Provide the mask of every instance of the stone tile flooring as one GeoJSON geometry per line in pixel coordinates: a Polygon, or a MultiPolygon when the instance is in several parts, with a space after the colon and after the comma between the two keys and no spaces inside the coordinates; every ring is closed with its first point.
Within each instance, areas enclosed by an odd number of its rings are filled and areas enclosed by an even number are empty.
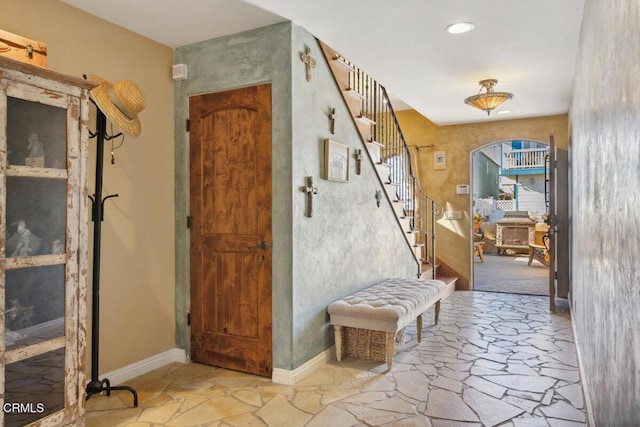
{"type": "Polygon", "coordinates": [[[548,297],[481,292],[457,292],[442,303],[441,324],[433,326],[433,313],[425,317],[423,340],[419,345],[415,340],[415,326],[408,327],[404,351],[395,356],[392,372],[385,372],[387,364],[352,358],[327,364],[294,386],[274,384],[269,379],[197,364],[172,364],[127,382],[139,392],[140,407],[131,409],[131,393],[117,391],[110,397],[94,396],[87,403],[87,426],[304,426],[311,427],[342,426],[397,426],[466,427],[495,426],[528,427],[537,426],[566,427],[587,425],[579,372],[569,314],[548,314],[548,297]]]}

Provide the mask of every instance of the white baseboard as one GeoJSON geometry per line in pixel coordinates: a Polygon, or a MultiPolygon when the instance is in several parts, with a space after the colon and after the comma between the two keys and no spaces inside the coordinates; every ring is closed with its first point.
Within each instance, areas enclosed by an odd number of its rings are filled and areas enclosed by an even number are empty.
{"type": "Polygon", "coordinates": [[[273,368],[272,381],[275,383],[287,385],[294,385],[301,380],[329,361],[335,359],[335,345],[319,354],[294,370],[288,370],[277,368],[273,368]]]}
{"type": "MultiPolygon", "coordinates": [[[[117,385],[173,362],[186,363],[187,359],[185,351],[181,349],[175,348],[167,351],[123,367],[100,375],[100,378],[108,378],[112,385],[117,385]]],[[[293,370],[287,370],[278,368],[274,368],[272,378],[273,383],[289,385],[293,385],[304,378],[329,361],[335,359],[335,347],[332,347],[322,352],[299,367],[293,370]]]]}
{"type": "Polygon", "coordinates": [[[175,348],[164,352],[112,371],[100,375],[100,378],[108,378],[111,385],[117,385],[158,368],[174,362],[186,363],[187,359],[185,351],[181,349],[175,348]]]}
{"type": "Polygon", "coordinates": [[[574,340],[574,344],[576,348],[576,352],[580,374],[586,413],[587,415],[588,426],[595,426],[593,411],[592,405],[585,373],[584,369],[584,365],[582,360],[580,344],[574,323],[573,316],[571,316],[571,323],[573,332],[574,340]]]}

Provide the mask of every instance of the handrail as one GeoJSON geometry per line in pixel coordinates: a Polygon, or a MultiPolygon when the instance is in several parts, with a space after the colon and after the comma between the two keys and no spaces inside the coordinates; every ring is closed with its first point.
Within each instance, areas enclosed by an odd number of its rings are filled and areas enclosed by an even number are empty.
{"type": "Polygon", "coordinates": [[[502,168],[506,170],[540,168],[545,166],[545,157],[548,152],[548,148],[527,149],[518,149],[510,151],[504,151],[502,154],[502,168]]]}
{"type": "Polygon", "coordinates": [[[436,275],[436,220],[443,212],[443,208],[425,192],[413,167],[411,152],[385,88],[370,76],[340,55],[339,60],[350,68],[349,77],[349,90],[358,94],[361,101],[361,109],[358,116],[367,119],[371,128],[372,141],[381,145],[380,162],[389,166],[389,177],[383,177],[387,183],[396,185],[396,193],[397,201],[402,201],[405,218],[409,218],[410,222],[411,232],[417,235],[416,243],[423,246],[419,262],[429,265],[434,279],[436,275]]]}

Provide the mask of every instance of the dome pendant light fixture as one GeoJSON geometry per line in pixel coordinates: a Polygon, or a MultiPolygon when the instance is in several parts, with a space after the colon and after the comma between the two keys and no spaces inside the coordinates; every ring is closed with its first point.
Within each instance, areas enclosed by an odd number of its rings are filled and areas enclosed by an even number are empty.
{"type": "Polygon", "coordinates": [[[487,79],[479,81],[481,87],[480,92],[476,95],[468,97],[464,101],[466,104],[487,112],[487,115],[490,115],[490,112],[504,103],[509,101],[513,98],[513,94],[505,92],[494,92],[494,86],[499,82],[495,79],[487,79]],[[487,92],[481,93],[483,88],[487,92]]]}
{"type": "Polygon", "coordinates": [[[472,31],[475,27],[473,23],[469,22],[458,22],[448,25],[445,29],[446,31],[451,34],[461,34],[466,33],[472,31]]]}

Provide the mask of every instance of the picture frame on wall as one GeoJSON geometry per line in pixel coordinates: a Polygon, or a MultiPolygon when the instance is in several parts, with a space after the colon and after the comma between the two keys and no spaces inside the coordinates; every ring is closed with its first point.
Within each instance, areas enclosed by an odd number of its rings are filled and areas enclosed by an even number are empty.
{"type": "Polygon", "coordinates": [[[442,170],[446,168],[446,152],[444,151],[435,151],[434,154],[434,169],[438,170],[442,170]]]}
{"type": "Polygon", "coordinates": [[[344,182],[348,182],[349,178],[349,164],[350,160],[349,155],[350,151],[350,147],[330,139],[325,139],[325,162],[324,166],[325,172],[325,179],[332,181],[344,182]]]}

